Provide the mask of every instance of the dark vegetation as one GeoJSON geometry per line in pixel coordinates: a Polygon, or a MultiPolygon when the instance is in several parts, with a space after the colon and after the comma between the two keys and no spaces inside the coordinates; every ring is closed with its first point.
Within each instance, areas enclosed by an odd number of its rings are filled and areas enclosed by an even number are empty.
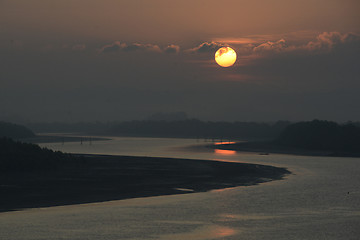
{"type": "Polygon", "coordinates": [[[17,139],[22,138],[34,137],[35,135],[31,130],[21,125],[0,121],[0,137],[6,137],[13,138],[17,139]]]}
{"type": "Polygon", "coordinates": [[[13,140],[9,138],[0,138],[0,173],[15,172],[40,172],[46,170],[55,170],[66,161],[70,161],[72,157],[68,154],[66,154],[56,151],[57,152],[44,148],[42,148],[37,145],[28,143],[18,142],[13,140]]]}
{"type": "Polygon", "coordinates": [[[360,156],[360,127],[353,123],[339,124],[334,122],[317,120],[306,122],[301,122],[289,125],[282,132],[274,141],[248,142],[215,146],[216,148],[229,149],[243,151],[247,151],[281,153],[287,153],[305,155],[316,155],[339,156],[360,156]]]}
{"type": "Polygon", "coordinates": [[[4,137],[0,142],[0,211],[7,211],[24,208],[95,202],[140,197],[206,191],[213,189],[255,184],[282,178],[286,174],[290,173],[286,169],[260,165],[179,159],[90,155],[71,155],[40,148],[39,146],[32,144],[17,142],[4,137]],[[192,189],[187,191],[181,189],[192,189]]]}
{"type": "Polygon", "coordinates": [[[337,152],[360,152],[360,128],[350,123],[340,125],[334,122],[315,120],[310,122],[301,122],[290,125],[283,131],[276,141],[279,145],[302,148],[312,150],[331,150],[337,152]]]}

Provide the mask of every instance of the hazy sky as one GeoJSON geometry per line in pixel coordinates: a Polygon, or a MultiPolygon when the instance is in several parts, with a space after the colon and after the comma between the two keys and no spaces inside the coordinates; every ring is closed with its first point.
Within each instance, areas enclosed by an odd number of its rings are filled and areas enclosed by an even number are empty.
{"type": "Polygon", "coordinates": [[[360,1],[354,0],[154,0],[0,0],[0,120],[59,121],[96,121],[142,119],[156,112],[186,112],[189,116],[205,120],[252,121],[297,120],[323,119],[341,121],[360,121],[360,1]],[[223,69],[214,62],[214,53],[220,46],[230,46],[236,50],[239,58],[233,67],[223,69]]]}

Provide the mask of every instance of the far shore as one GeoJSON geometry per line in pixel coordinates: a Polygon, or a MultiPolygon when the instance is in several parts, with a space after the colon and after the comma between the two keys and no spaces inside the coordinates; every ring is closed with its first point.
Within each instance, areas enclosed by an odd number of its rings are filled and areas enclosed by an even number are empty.
{"type": "Polygon", "coordinates": [[[73,160],[58,169],[47,172],[11,172],[0,175],[1,184],[0,189],[0,212],[19,210],[29,208],[48,207],[53,206],[107,201],[143,197],[201,192],[217,189],[229,188],[239,186],[248,186],[265,182],[282,179],[290,173],[287,169],[264,165],[204,160],[197,160],[166,158],[99,155],[85,155],[75,154],[73,160]]]}
{"type": "MultiPolygon", "coordinates": [[[[360,152],[342,152],[327,150],[312,150],[293,147],[279,145],[272,141],[260,141],[246,140],[237,141],[225,142],[216,142],[216,143],[193,146],[188,147],[194,149],[200,149],[204,147],[209,148],[217,149],[230,150],[242,152],[250,152],[259,153],[260,155],[277,154],[286,154],[304,156],[317,156],[340,157],[360,157],[360,152]]],[[[46,134],[39,134],[34,137],[28,138],[23,138],[18,140],[24,142],[40,144],[43,143],[55,143],[78,142],[82,144],[91,144],[96,141],[104,141],[111,140],[111,136],[81,136],[81,134],[77,135],[76,133],[50,133],[46,134]]]]}
{"type": "Polygon", "coordinates": [[[40,144],[43,143],[56,143],[75,142],[79,142],[85,144],[89,144],[93,142],[94,141],[102,141],[110,140],[112,139],[103,137],[83,136],[79,136],[72,134],[68,134],[55,133],[51,134],[37,134],[36,136],[28,138],[24,138],[18,139],[23,142],[40,144]]]}
{"type": "Polygon", "coordinates": [[[276,154],[285,154],[305,156],[317,156],[340,157],[360,157],[360,153],[346,152],[339,152],[327,150],[311,150],[292,147],[282,146],[275,143],[269,141],[259,142],[254,142],[248,141],[250,142],[244,142],[217,144],[206,145],[205,147],[217,149],[230,150],[242,152],[255,152],[261,155],[267,155],[271,153],[276,154]]]}

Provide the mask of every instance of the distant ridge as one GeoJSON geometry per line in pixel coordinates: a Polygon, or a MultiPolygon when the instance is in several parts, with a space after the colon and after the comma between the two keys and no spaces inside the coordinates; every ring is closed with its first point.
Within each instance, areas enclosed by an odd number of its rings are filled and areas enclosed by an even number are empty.
{"type": "Polygon", "coordinates": [[[33,137],[35,136],[34,132],[24,126],[7,122],[1,121],[0,122],[0,137],[7,137],[16,139],[23,138],[33,137]]]}

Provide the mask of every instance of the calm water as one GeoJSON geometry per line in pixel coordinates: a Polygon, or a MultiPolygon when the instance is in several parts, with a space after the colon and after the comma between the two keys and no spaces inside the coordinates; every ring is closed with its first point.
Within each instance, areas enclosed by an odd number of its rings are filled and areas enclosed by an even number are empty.
{"type": "Polygon", "coordinates": [[[195,240],[210,239],[354,239],[360,239],[360,158],[305,157],[286,155],[261,155],[249,153],[221,152],[192,152],[181,147],[196,144],[204,144],[191,139],[116,138],[111,141],[102,141],[89,143],[41,144],[53,149],[79,153],[88,153],[174,157],[200,159],[212,159],[265,164],[286,167],[294,173],[283,180],[248,187],[244,187],[201,193],[135,199],[89,204],[26,210],[17,212],[0,213],[0,239],[48,239],[95,239],[144,239],[191,239],[195,240]]]}

